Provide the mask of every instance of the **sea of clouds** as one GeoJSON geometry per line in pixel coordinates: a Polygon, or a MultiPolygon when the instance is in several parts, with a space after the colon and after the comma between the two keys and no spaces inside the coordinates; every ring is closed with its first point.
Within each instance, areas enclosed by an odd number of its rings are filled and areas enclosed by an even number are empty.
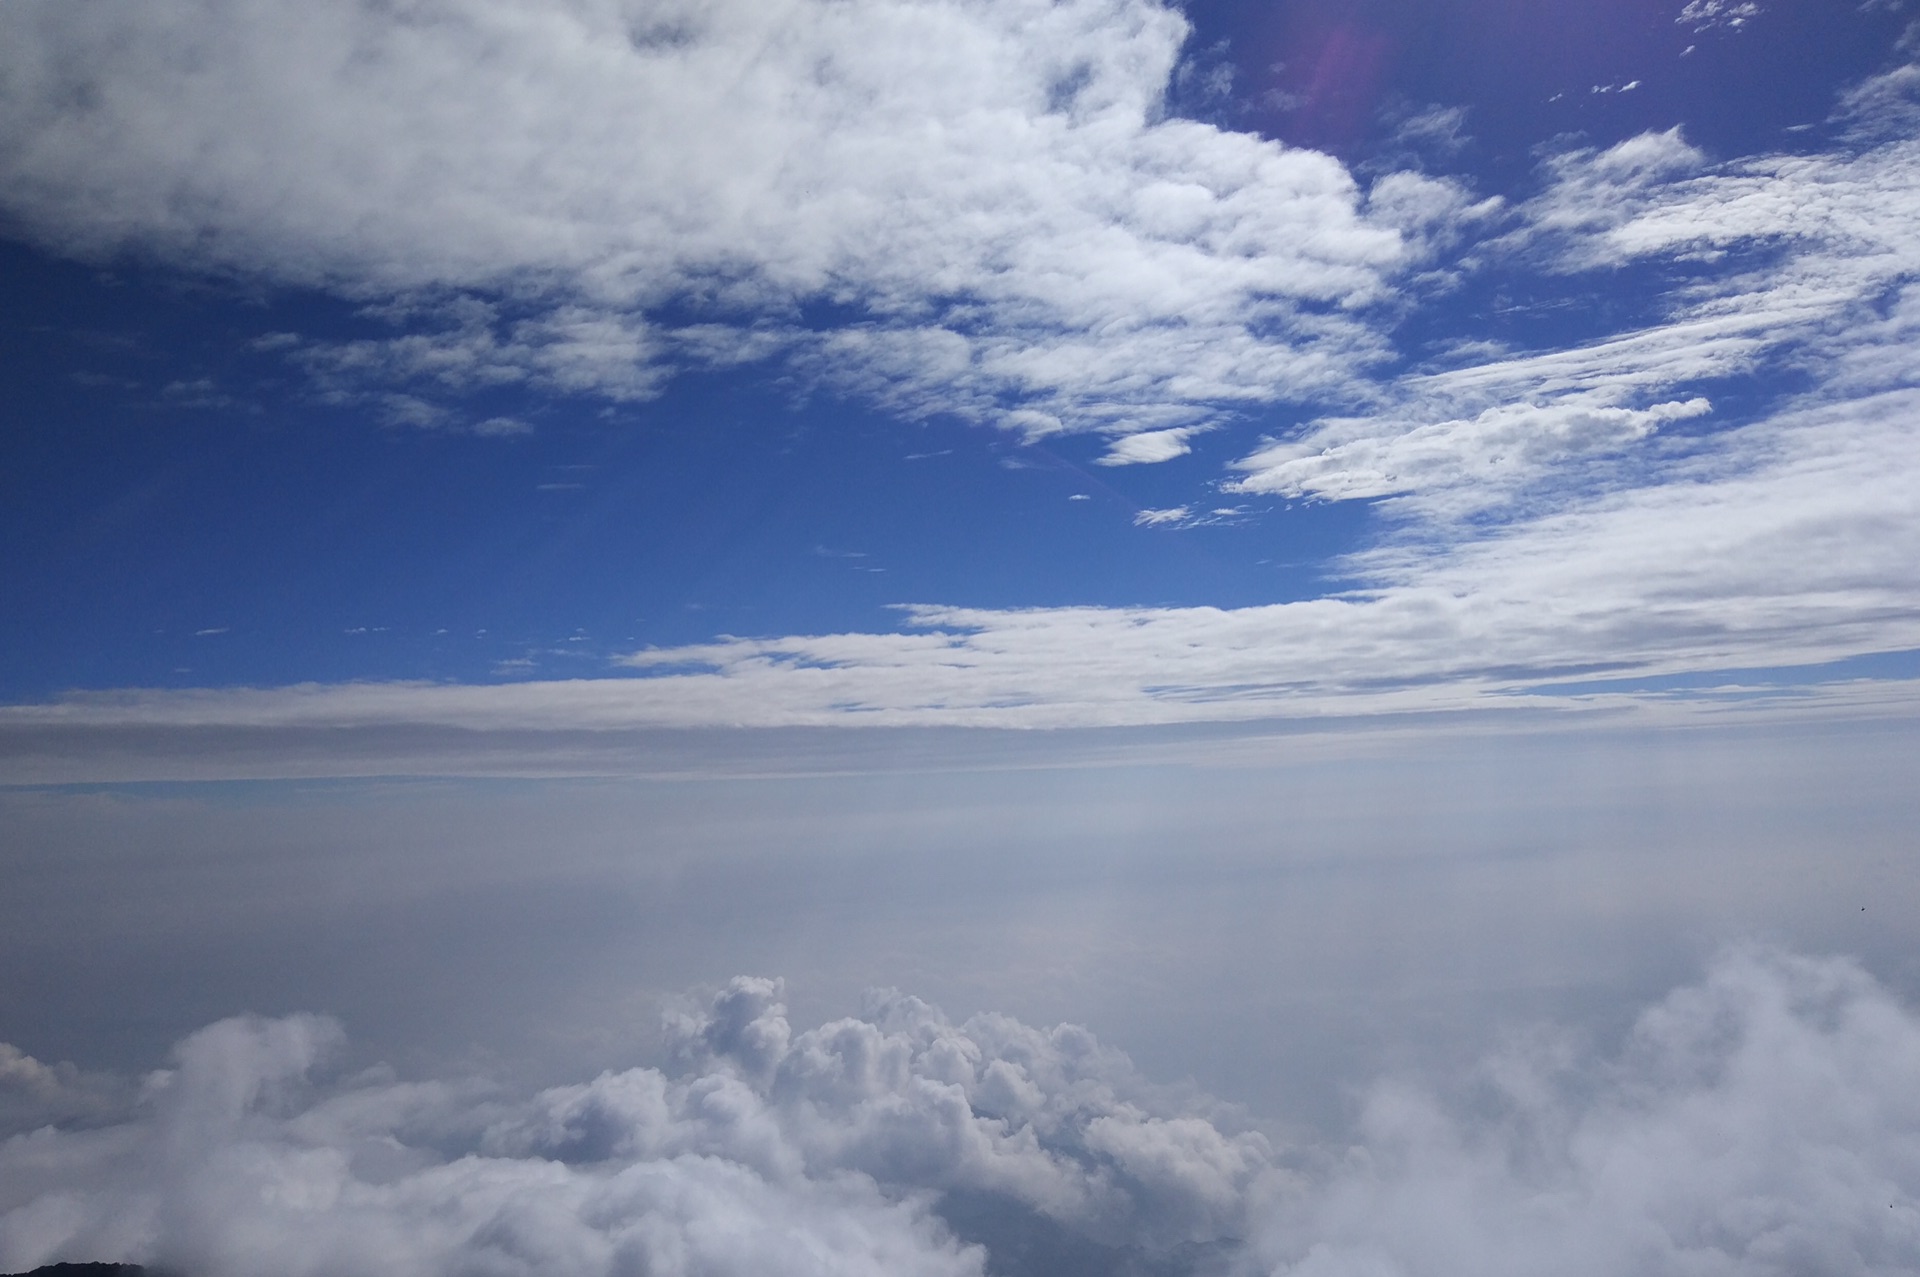
{"type": "Polygon", "coordinates": [[[0,1269],[67,1259],[142,1260],[197,1277],[346,1274],[1174,1274],[1884,1274],[1920,1272],[1920,1019],[1853,961],[1742,948],[1641,1013],[1625,1041],[1596,1044],[1548,1027],[1513,1035],[1458,1078],[1387,1078],[1355,1090],[1356,1119],[1346,1145],[1294,1144],[1230,1105],[1142,1078],[1125,1056],[1074,1025],[1040,1029],[991,1013],[955,1023],[927,1002],[889,990],[871,993],[860,1015],[796,1033],[786,1017],[779,981],[744,977],[670,1018],[666,1061],[520,1097],[473,1077],[405,1082],[383,1068],[346,1077],[327,1072],[343,1031],[324,1017],[224,1019],[180,1041],[169,1066],[134,1084],[0,1053],[11,1135],[0,1147],[0,1269]]]}

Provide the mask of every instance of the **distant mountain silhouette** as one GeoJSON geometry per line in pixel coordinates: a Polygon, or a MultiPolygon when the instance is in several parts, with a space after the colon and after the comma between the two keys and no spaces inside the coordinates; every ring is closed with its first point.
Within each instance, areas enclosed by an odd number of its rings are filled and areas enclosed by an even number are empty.
{"type": "Polygon", "coordinates": [[[63,1262],[36,1268],[29,1273],[8,1275],[8,1277],[160,1277],[140,1265],[96,1262],[80,1263],[63,1262]]]}

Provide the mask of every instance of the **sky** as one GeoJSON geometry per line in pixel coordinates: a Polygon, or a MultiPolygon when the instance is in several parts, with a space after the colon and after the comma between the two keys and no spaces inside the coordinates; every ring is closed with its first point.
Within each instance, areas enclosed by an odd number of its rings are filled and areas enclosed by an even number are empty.
{"type": "Polygon", "coordinates": [[[0,14],[0,949],[0,1271],[61,1259],[155,1262],[181,1272],[1231,1274],[1920,1272],[1920,965],[1911,856],[1920,798],[1920,7],[1903,0],[332,0],[11,1],[0,14]]]}

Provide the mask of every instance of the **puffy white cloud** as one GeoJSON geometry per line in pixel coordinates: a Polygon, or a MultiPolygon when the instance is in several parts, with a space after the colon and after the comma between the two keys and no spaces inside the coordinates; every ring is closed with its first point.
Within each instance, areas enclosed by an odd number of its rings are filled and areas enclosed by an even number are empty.
{"type": "Polygon", "coordinates": [[[1081,1028],[1037,1029],[991,1013],[958,1025],[916,998],[879,991],[857,1016],[794,1032],[775,980],[739,979],[673,1023],[670,1069],[633,1068],[519,1099],[473,1081],[399,1082],[380,1070],[329,1083],[311,1078],[339,1033],[324,1019],[225,1020],[186,1039],[128,1117],[97,1130],[45,1127],[0,1143],[0,1264],[18,1268],[58,1257],[143,1259],[217,1277],[258,1271],[472,1273],[1042,1273],[1049,1257],[964,1244],[953,1230],[981,1229],[980,1207],[1055,1232],[1082,1266],[1105,1271],[1450,1274],[1908,1272],[1920,1263],[1920,1021],[1853,963],[1742,949],[1644,1012],[1622,1048],[1597,1053],[1565,1029],[1519,1033],[1462,1079],[1389,1078],[1370,1087],[1349,1145],[1277,1147],[1212,1101],[1156,1088],[1081,1028]]]}
{"type": "Polygon", "coordinates": [[[1254,1187],[1271,1173],[1271,1148],[1258,1133],[1225,1131],[1141,1081],[1124,1058],[1071,1025],[1043,1031],[994,1015],[955,1025],[926,1003],[890,992],[872,995],[863,1016],[792,1033],[774,981],[741,978],[674,1025],[676,1072],[633,1068],[515,1102],[459,1083],[399,1084],[376,1075],[321,1092],[305,1080],[339,1031],[324,1019],[225,1020],[186,1039],[131,1121],[100,1132],[35,1131],[0,1145],[0,1264],[21,1268],[58,1256],[136,1258],[213,1276],[262,1271],[786,1273],[980,1273],[982,1252],[958,1243],[932,1210],[942,1192],[967,1189],[1051,1221],[1088,1245],[1159,1252],[1240,1235],[1254,1187]]]}
{"type": "Polygon", "coordinates": [[[1346,389],[1383,346],[1355,310],[1383,297],[1410,251],[1394,218],[1369,220],[1357,184],[1334,159],[1161,113],[1187,23],[1157,0],[780,0],[575,0],[559,5],[513,0],[333,0],[291,8],[256,0],[85,9],[30,0],[0,10],[0,203],[16,225],[59,251],[95,255],[134,249],[196,269],[235,271],[383,303],[401,295],[407,329],[390,341],[306,345],[306,359],[334,374],[445,388],[520,382],[622,398],[647,395],[671,367],[783,355],[807,376],[873,395],[898,412],[955,412],[989,421],[1022,410],[1113,434],[1193,424],[1225,406],[1346,389]],[[805,308],[830,307],[840,318],[817,328],[805,308]]]}
{"type": "Polygon", "coordinates": [[[1097,463],[1110,466],[1161,462],[1185,455],[1192,450],[1188,442],[1192,430],[1176,428],[1138,433],[1118,438],[1097,463]]]}

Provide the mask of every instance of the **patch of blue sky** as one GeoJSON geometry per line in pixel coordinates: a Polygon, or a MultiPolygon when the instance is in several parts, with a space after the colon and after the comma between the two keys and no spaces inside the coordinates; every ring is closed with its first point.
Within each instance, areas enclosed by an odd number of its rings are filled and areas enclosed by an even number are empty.
{"type": "Polygon", "coordinates": [[[1665,0],[1612,0],[1608,3],[1529,5],[1467,0],[1382,0],[1360,5],[1323,0],[1275,6],[1258,0],[1191,0],[1183,8],[1197,28],[1191,47],[1207,71],[1229,63],[1232,103],[1222,108],[1201,74],[1175,99],[1190,111],[1306,144],[1328,146],[1358,162],[1392,145],[1393,125],[1428,105],[1471,107],[1462,146],[1451,155],[1489,193],[1516,194],[1533,182],[1539,146],[1557,136],[1602,146],[1684,121],[1691,140],[1721,158],[1780,148],[1796,136],[1789,131],[1827,118],[1836,88],[1882,70],[1908,19],[1894,6],[1835,5],[1824,0],[1783,0],[1765,5],[1760,21],[1702,32],[1676,21],[1677,6],[1665,0]],[[1360,110],[1338,108],[1356,94],[1360,110]]]}
{"type": "Polygon", "coordinates": [[[1036,444],[948,419],[903,424],[824,392],[799,402],[767,376],[684,373],[654,401],[624,404],[506,390],[471,392],[457,402],[468,416],[534,418],[538,429],[496,438],[379,423],[375,405],[327,402],[267,357],[212,362],[239,331],[367,331],[341,302],[241,296],[148,280],[136,289],[13,246],[5,261],[12,277],[59,295],[60,303],[12,313],[3,327],[9,385],[38,428],[0,435],[11,492],[1,517],[12,553],[0,565],[6,595],[35,602],[0,616],[5,696],[31,699],[79,686],[178,686],[406,678],[468,680],[599,675],[614,654],[714,636],[894,629],[894,604],[929,601],[1005,609],[1063,603],[1244,605],[1313,596],[1327,588],[1328,563],[1366,538],[1365,508],[1234,500],[1245,516],[1179,532],[1133,526],[1139,510],[1191,502],[1237,446],[1227,434],[1197,436],[1193,456],[1155,467],[1096,467],[1101,441],[1073,436],[1036,444]],[[183,369],[210,382],[196,402],[168,398],[163,389],[183,369]]]}

